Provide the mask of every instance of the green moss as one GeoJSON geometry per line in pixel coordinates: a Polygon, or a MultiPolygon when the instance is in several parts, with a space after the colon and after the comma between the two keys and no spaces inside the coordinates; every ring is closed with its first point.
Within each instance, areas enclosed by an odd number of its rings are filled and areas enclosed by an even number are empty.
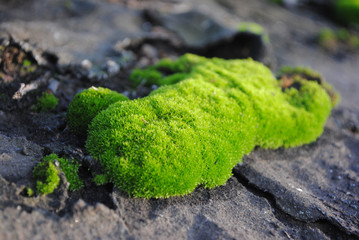
{"type": "Polygon", "coordinates": [[[96,115],[89,126],[86,148],[102,165],[106,178],[122,190],[135,197],[160,198],[187,194],[191,192],[199,185],[210,188],[224,184],[232,174],[232,169],[244,155],[250,153],[256,145],[266,148],[271,148],[299,146],[313,141],[321,134],[332,107],[329,95],[319,82],[297,77],[295,81],[301,86],[284,88],[267,67],[252,60],[236,60],[208,59],[187,53],[176,61],[164,60],[148,69],[138,71],[131,76],[134,81],[138,81],[138,76],[151,78],[152,84],[163,85],[147,97],[130,101],[118,101],[96,115]],[[149,77],[145,75],[150,71],[149,77]]]}
{"type": "Polygon", "coordinates": [[[76,134],[80,136],[86,136],[87,132],[88,125],[97,114],[101,111],[105,109],[110,105],[118,101],[124,101],[129,99],[118,92],[112,91],[108,89],[92,87],[83,91],[75,96],[68,109],[67,113],[66,118],[71,130],[76,134]]]}
{"type": "Polygon", "coordinates": [[[58,186],[60,182],[59,171],[59,170],[52,162],[46,161],[42,161],[34,168],[33,173],[33,178],[35,179],[36,183],[36,193],[41,195],[48,194],[52,193],[58,186]]]}
{"type": "Polygon", "coordinates": [[[54,109],[57,105],[58,104],[58,100],[52,93],[44,92],[43,92],[41,97],[39,97],[37,98],[37,102],[34,108],[36,110],[34,111],[42,112],[46,112],[46,111],[54,109]]]}
{"type": "Polygon", "coordinates": [[[345,23],[358,24],[359,24],[359,0],[336,0],[334,4],[334,9],[336,14],[339,19],[345,23]]]}
{"type": "Polygon", "coordinates": [[[25,193],[27,197],[32,197],[34,194],[34,192],[32,188],[28,187],[25,188],[25,193]]]}
{"type": "Polygon", "coordinates": [[[331,100],[332,106],[333,108],[339,104],[340,100],[340,95],[333,87],[333,86],[326,82],[324,78],[317,72],[307,67],[299,66],[294,67],[290,66],[285,66],[280,69],[279,75],[281,80],[280,85],[281,83],[282,88],[286,88],[296,83],[298,83],[301,85],[306,82],[303,80],[312,81],[313,81],[317,83],[326,91],[329,96],[331,100]]]}
{"type": "Polygon", "coordinates": [[[83,187],[83,183],[81,179],[80,179],[78,175],[78,171],[80,164],[73,160],[69,161],[63,158],[59,158],[56,154],[51,154],[44,157],[40,163],[34,168],[33,175],[36,181],[37,194],[48,194],[53,192],[57,187],[59,183],[60,179],[58,175],[60,170],[62,170],[66,178],[69,183],[69,190],[74,191],[79,189],[83,187]],[[55,161],[58,161],[59,167],[55,167],[55,161]]]}
{"type": "Polygon", "coordinates": [[[137,85],[144,84],[148,86],[154,85],[158,85],[162,86],[163,85],[174,84],[186,78],[188,74],[191,70],[192,66],[200,62],[204,61],[205,58],[194,55],[188,54],[174,62],[169,59],[162,59],[155,65],[142,70],[138,69],[133,70],[130,77],[133,82],[137,85]]]}
{"type": "Polygon", "coordinates": [[[109,182],[108,178],[106,174],[100,174],[96,175],[93,179],[93,181],[94,181],[96,185],[101,186],[99,185],[103,185],[109,182]]]}
{"type": "Polygon", "coordinates": [[[263,27],[256,23],[252,22],[241,22],[238,26],[238,30],[241,32],[247,32],[255,34],[261,36],[262,39],[264,43],[270,43],[270,39],[268,34],[266,32],[263,27]]]}

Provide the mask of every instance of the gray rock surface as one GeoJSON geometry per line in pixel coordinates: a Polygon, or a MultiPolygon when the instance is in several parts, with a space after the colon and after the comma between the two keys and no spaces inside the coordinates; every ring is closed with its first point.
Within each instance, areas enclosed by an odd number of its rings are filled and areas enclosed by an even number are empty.
{"type": "Polygon", "coordinates": [[[101,204],[95,206],[91,206],[80,200],[74,207],[72,213],[68,213],[61,217],[53,213],[39,209],[26,210],[19,206],[15,208],[5,208],[0,213],[0,239],[74,239],[130,239],[125,225],[120,217],[112,210],[101,204]]]}
{"type": "Polygon", "coordinates": [[[245,187],[233,176],[225,185],[212,190],[208,190],[201,188],[197,189],[194,193],[189,196],[161,200],[129,199],[115,191],[113,194],[115,203],[117,207],[116,212],[122,216],[129,230],[138,239],[233,239],[285,239],[289,238],[296,239],[306,238],[308,236],[319,239],[333,238],[340,237],[341,232],[326,234],[326,226],[318,227],[314,224],[304,224],[299,221],[288,221],[282,211],[265,198],[259,192],[251,191],[245,187]]]}
{"type": "Polygon", "coordinates": [[[112,51],[113,43],[126,37],[131,37],[140,36],[144,34],[142,27],[143,22],[139,12],[135,10],[129,10],[119,6],[93,0],[85,1],[77,1],[45,0],[43,1],[21,1],[17,4],[13,4],[11,12],[8,5],[0,3],[0,12],[4,17],[5,20],[1,23],[0,31],[9,33],[18,39],[28,39],[33,43],[37,43],[37,48],[51,52],[55,52],[59,57],[59,63],[64,64],[75,63],[79,63],[84,59],[88,59],[103,63],[108,52],[112,51]]]}
{"type": "Polygon", "coordinates": [[[6,179],[13,182],[28,182],[31,178],[31,173],[32,169],[41,158],[42,156],[42,151],[40,146],[27,140],[25,137],[8,137],[0,133],[0,175],[6,179]]]}
{"type": "Polygon", "coordinates": [[[280,209],[289,215],[298,220],[306,222],[315,222],[319,220],[326,220],[352,234],[359,235],[359,173],[359,138],[346,130],[341,130],[333,126],[334,119],[332,119],[321,138],[313,144],[298,148],[273,150],[257,150],[244,159],[243,164],[235,168],[235,174],[248,180],[249,184],[271,195],[280,209]]]}

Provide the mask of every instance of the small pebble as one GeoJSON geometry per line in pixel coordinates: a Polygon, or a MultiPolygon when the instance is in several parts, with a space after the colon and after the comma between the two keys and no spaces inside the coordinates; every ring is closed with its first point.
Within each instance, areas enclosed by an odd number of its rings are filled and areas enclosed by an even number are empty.
{"type": "Polygon", "coordinates": [[[108,60],[106,63],[106,70],[109,75],[109,76],[113,76],[119,73],[120,69],[120,65],[114,61],[112,60],[108,60]]]}
{"type": "Polygon", "coordinates": [[[142,49],[143,54],[149,58],[158,58],[158,53],[157,49],[153,47],[154,46],[147,44],[145,44],[143,45],[141,51],[142,49]]]}
{"type": "Polygon", "coordinates": [[[87,70],[90,70],[93,66],[92,62],[90,60],[86,59],[85,59],[81,62],[81,66],[87,70]]]}
{"type": "Polygon", "coordinates": [[[51,90],[55,95],[59,86],[60,82],[55,79],[52,78],[50,81],[48,88],[50,90],[51,90]]]}

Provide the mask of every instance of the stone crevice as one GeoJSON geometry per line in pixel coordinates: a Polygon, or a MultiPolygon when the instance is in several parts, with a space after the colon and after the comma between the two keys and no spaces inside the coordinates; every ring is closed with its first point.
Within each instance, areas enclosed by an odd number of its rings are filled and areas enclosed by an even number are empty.
{"type": "Polygon", "coordinates": [[[290,224],[296,226],[301,226],[306,225],[306,226],[319,229],[321,231],[331,239],[359,239],[359,237],[352,235],[348,233],[340,226],[338,226],[327,219],[322,218],[311,222],[296,219],[295,217],[283,211],[276,201],[275,196],[251,183],[245,176],[238,171],[234,171],[233,174],[240,184],[242,184],[248,191],[257,196],[266,199],[272,208],[273,209],[273,213],[277,220],[281,222],[285,225],[290,224]]]}

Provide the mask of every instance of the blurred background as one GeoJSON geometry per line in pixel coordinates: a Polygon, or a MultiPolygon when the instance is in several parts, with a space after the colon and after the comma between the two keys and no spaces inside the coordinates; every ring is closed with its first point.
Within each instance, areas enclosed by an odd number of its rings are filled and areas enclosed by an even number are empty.
{"type": "MultiPolygon", "coordinates": [[[[164,57],[175,58],[186,52],[191,52],[209,57],[236,58],[252,58],[262,62],[276,72],[282,65],[298,65],[307,66],[318,71],[342,93],[341,105],[355,108],[359,99],[357,95],[359,68],[359,37],[358,33],[359,15],[359,0],[180,0],[28,0],[0,0],[0,32],[3,40],[10,36],[18,41],[31,45],[33,52],[39,51],[49,59],[37,58],[37,63],[44,63],[49,60],[63,65],[80,64],[91,72],[88,77],[101,78],[106,75],[117,75],[120,69],[129,71],[135,67],[144,67],[154,63],[164,57]]],[[[109,86],[121,91],[120,82],[109,86]]],[[[3,75],[12,75],[4,69],[4,60],[2,66],[3,75]]]]}

